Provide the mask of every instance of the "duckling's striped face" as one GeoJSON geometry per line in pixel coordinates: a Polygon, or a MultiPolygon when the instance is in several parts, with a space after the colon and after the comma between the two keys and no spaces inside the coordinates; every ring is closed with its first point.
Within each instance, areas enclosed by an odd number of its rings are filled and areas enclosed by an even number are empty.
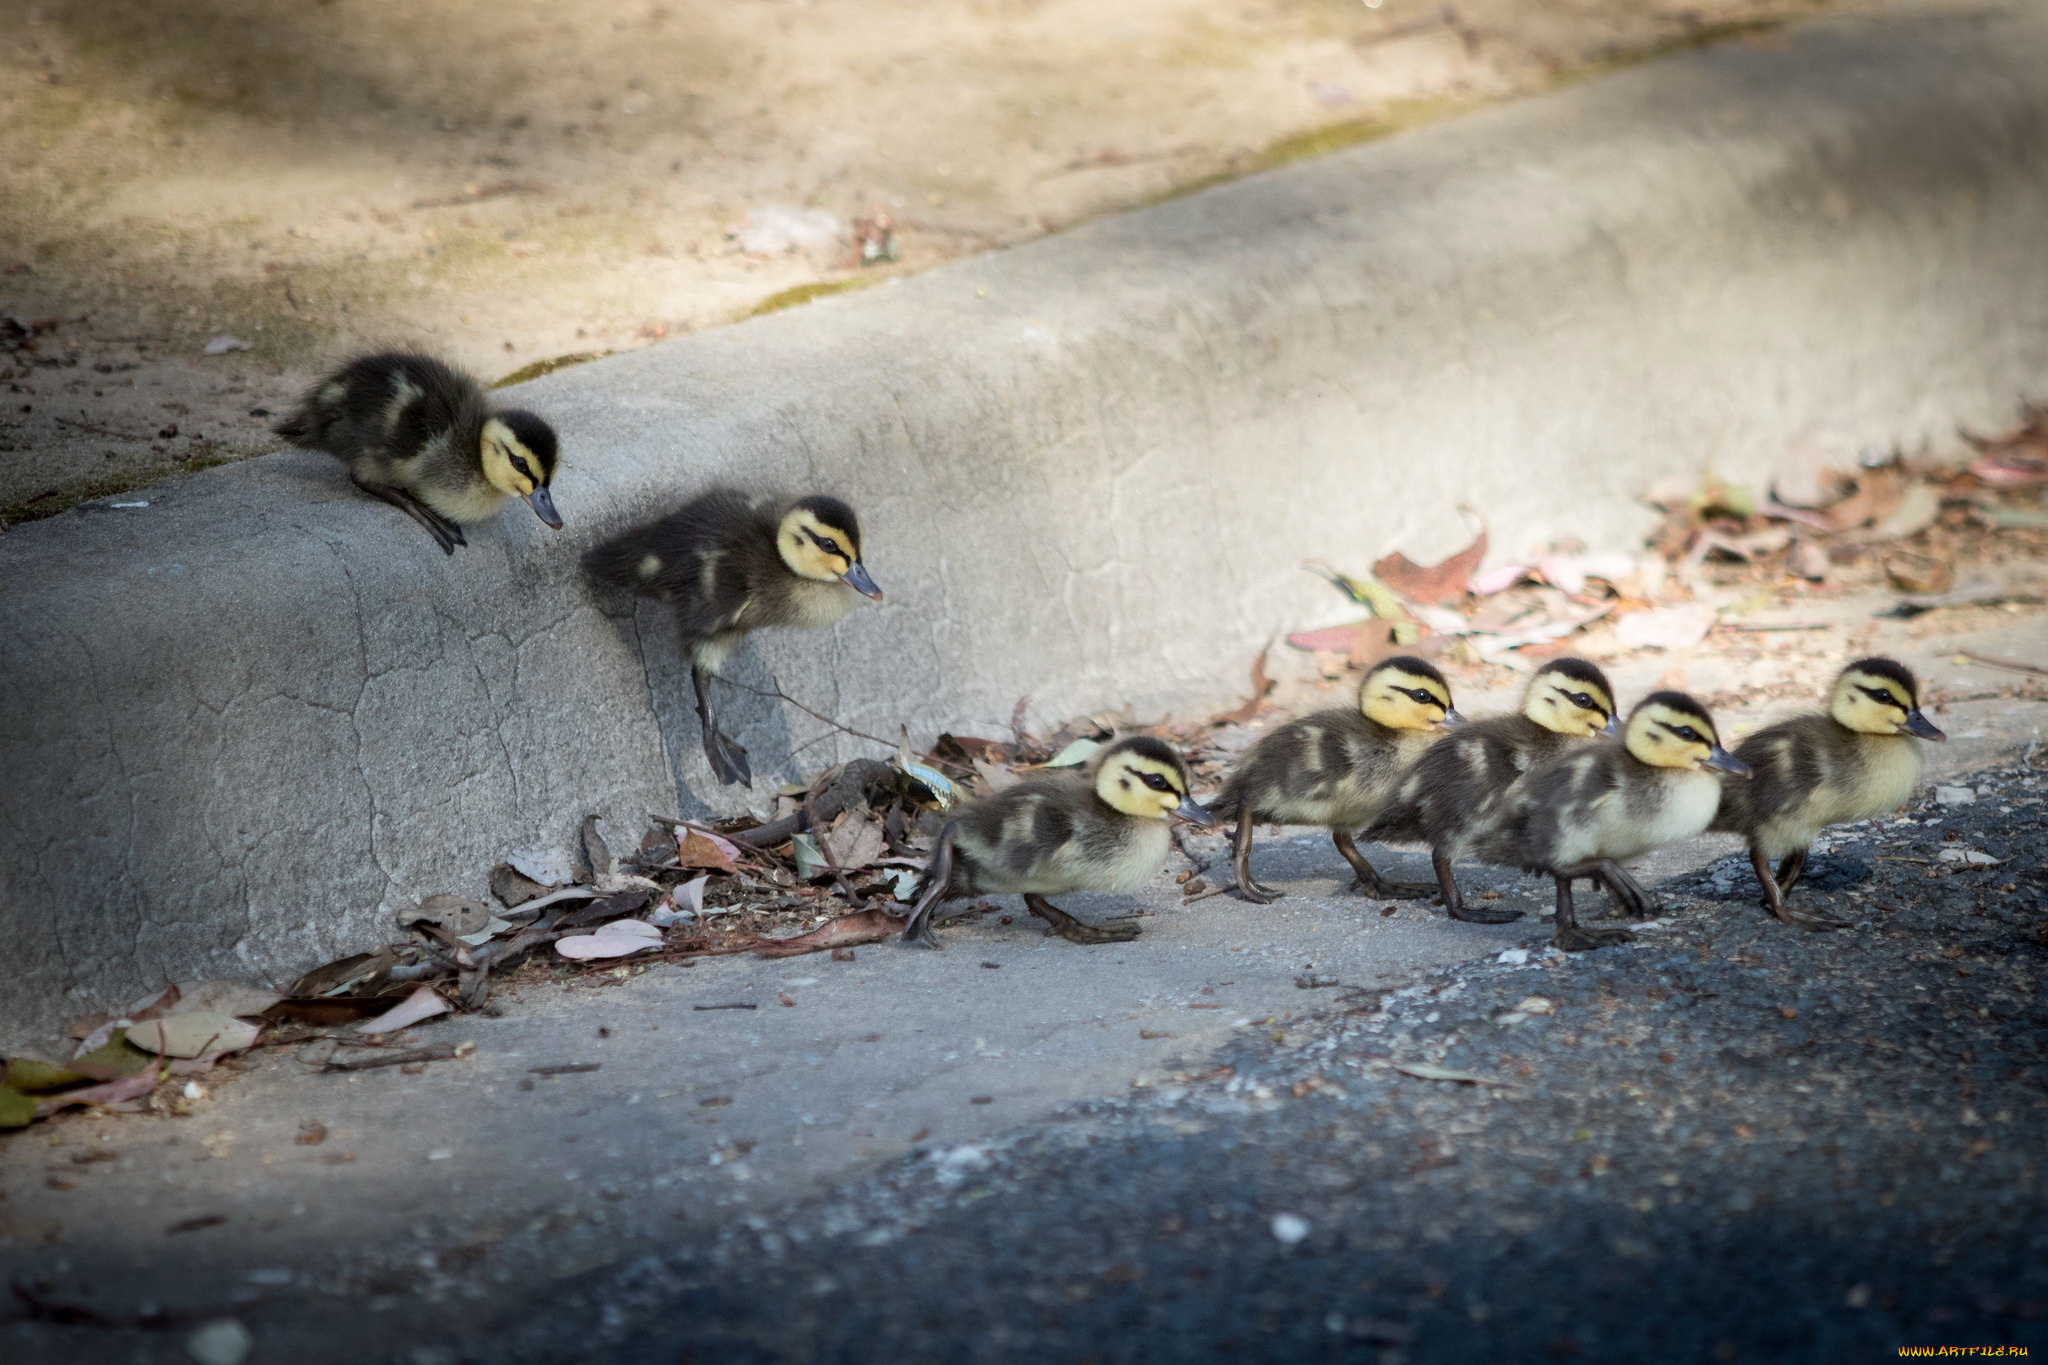
{"type": "Polygon", "coordinates": [[[1559,659],[1545,666],[1533,677],[1524,695],[1523,714],[1548,730],[1565,735],[1596,736],[1613,735],[1617,718],[1611,690],[1604,673],[1592,664],[1576,659],[1559,659]]]}
{"type": "Polygon", "coordinates": [[[1673,769],[1713,768],[1738,776],[1749,777],[1751,769],[1721,746],[1713,720],[1702,705],[1682,692],[1657,692],[1644,699],[1630,716],[1624,741],[1630,754],[1647,765],[1673,769]]]}
{"type": "Polygon", "coordinates": [[[1400,730],[1428,730],[1456,725],[1463,720],[1453,707],[1447,682],[1436,668],[1420,658],[1404,656],[1386,660],[1369,671],[1360,688],[1360,709],[1367,718],[1385,727],[1400,730]]]}
{"type": "Polygon", "coordinates": [[[1834,719],[1850,730],[1869,734],[1890,735],[1903,733],[1938,741],[1947,737],[1921,713],[1916,680],[1907,668],[1887,658],[1868,658],[1849,665],[1836,682],[1830,709],[1834,719]]]}
{"type": "Polygon", "coordinates": [[[1178,753],[1163,741],[1148,737],[1132,737],[1115,743],[1102,750],[1095,762],[1094,791],[1101,800],[1123,814],[1148,819],[1177,818],[1204,825],[1212,825],[1215,818],[1191,799],[1188,770],[1178,753]]]}
{"type": "Polygon", "coordinates": [[[487,481],[498,490],[527,502],[544,523],[559,530],[563,523],[553,504],[549,486],[557,465],[557,441],[553,429],[540,417],[522,410],[506,410],[495,415],[483,425],[480,441],[481,468],[487,481]]]}
{"type": "Polygon", "coordinates": [[[814,497],[797,502],[781,520],[777,536],[778,551],[786,566],[798,576],[819,582],[843,581],[870,598],[880,600],[883,594],[861,563],[859,522],[849,507],[834,498],[814,497]]]}

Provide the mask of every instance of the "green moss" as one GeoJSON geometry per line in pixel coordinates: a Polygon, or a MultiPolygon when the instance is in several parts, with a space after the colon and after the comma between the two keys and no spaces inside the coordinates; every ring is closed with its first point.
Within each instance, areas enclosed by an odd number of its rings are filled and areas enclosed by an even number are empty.
{"type": "Polygon", "coordinates": [[[821,297],[860,290],[876,283],[876,276],[851,276],[839,280],[813,282],[780,291],[768,297],[734,320],[741,321],[802,305],[821,297]]]}
{"type": "Polygon", "coordinates": [[[615,353],[609,350],[581,352],[535,361],[514,371],[494,382],[490,387],[494,389],[501,389],[532,380],[559,370],[605,357],[615,353]]]}
{"type": "Polygon", "coordinates": [[[74,480],[47,491],[0,505],[0,528],[52,517],[87,502],[123,494],[182,475],[236,461],[258,452],[230,450],[208,442],[200,451],[168,468],[152,466],[101,477],[74,480]]]}

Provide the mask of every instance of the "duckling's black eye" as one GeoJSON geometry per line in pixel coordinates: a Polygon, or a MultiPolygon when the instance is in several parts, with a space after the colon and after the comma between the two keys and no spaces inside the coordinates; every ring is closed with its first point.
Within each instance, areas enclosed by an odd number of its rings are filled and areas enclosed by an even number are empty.
{"type": "Polygon", "coordinates": [[[1421,688],[1412,688],[1408,689],[1399,689],[1417,703],[1428,706],[1442,706],[1442,702],[1426,690],[1421,688]]]}
{"type": "Polygon", "coordinates": [[[1880,688],[1860,687],[1868,696],[1882,704],[1894,707],[1902,710],[1907,709],[1894,696],[1890,691],[1880,688]]]}
{"type": "Polygon", "coordinates": [[[1583,692],[1567,693],[1568,698],[1579,708],[1589,710],[1600,710],[1591,696],[1583,692]]]}
{"type": "Polygon", "coordinates": [[[526,460],[514,454],[510,459],[510,463],[515,470],[524,477],[533,480],[534,476],[526,460]]]}
{"type": "Polygon", "coordinates": [[[843,557],[849,558],[834,539],[829,536],[822,536],[814,532],[807,532],[816,546],[828,554],[843,557]]]}
{"type": "Polygon", "coordinates": [[[1142,773],[1140,778],[1149,788],[1162,793],[1169,793],[1172,789],[1167,780],[1161,775],[1154,773],[1142,773]]]}
{"type": "Polygon", "coordinates": [[[1689,726],[1672,726],[1667,728],[1677,737],[1690,743],[1704,743],[1705,741],[1698,731],[1689,726]]]}

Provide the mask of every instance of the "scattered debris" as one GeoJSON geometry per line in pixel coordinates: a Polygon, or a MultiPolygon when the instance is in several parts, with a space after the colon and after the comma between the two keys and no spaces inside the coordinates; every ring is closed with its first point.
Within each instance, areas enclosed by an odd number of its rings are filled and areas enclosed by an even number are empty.
{"type": "Polygon", "coordinates": [[[228,334],[220,334],[209,339],[202,348],[204,354],[210,356],[220,355],[233,351],[254,349],[252,344],[228,334]]]}

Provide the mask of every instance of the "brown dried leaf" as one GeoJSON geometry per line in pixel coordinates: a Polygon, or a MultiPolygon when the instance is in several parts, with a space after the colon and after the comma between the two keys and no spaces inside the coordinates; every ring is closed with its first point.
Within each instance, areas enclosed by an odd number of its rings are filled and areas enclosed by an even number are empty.
{"type": "Polygon", "coordinates": [[[678,828],[678,865],[685,869],[709,869],[731,874],[737,871],[733,858],[738,848],[724,840],[685,828],[678,828]]]}
{"type": "Polygon", "coordinates": [[[1886,467],[1865,472],[1859,481],[1856,492],[1825,510],[1831,530],[1838,532],[1859,528],[1889,515],[1899,504],[1907,491],[1907,480],[1903,472],[1895,467],[1886,467]]]}
{"type": "Polygon", "coordinates": [[[297,980],[285,993],[287,998],[296,999],[329,995],[342,989],[370,981],[388,972],[397,962],[395,951],[387,947],[374,953],[355,954],[310,971],[297,980]]]}
{"type": "Polygon", "coordinates": [[[779,958],[881,941],[893,936],[902,929],[903,921],[877,908],[855,914],[838,917],[807,933],[784,939],[756,938],[755,955],[765,958],[779,958]]]}
{"type": "Polygon", "coordinates": [[[1211,725],[1241,724],[1251,720],[1263,710],[1267,698],[1276,685],[1267,675],[1265,666],[1270,644],[1255,658],[1251,671],[1251,698],[1241,706],[1212,718],[1211,725]]]}
{"type": "Polygon", "coordinates": [[[823,838],[822,852],[833,866],[848,872],[862,870],[886,854],[886,840],[882,825],[866,807],[853,807],[843,812],[823,838]]]}
{"type": "Polygon", "coordinates": [[[1386,556],[1372,565],[1373,576],[1398,595],[1423,605],[1449,605],[1461,600],[1467,593],[1471,576],[1478,568],[1487,550],[1487,533],[1483,528],[1467,548],[1433,566],[1419,567],[1398,552],[1386,556]]]}
{"type": "Polygon", "coordinates": [[[1953,564],[1944,559],[1902,551],[1896,551],[1885,556],[1883,561],[1885,572],[1895,588],[1907,593],[1943,593],[1954,586],[1953,564]]]}

